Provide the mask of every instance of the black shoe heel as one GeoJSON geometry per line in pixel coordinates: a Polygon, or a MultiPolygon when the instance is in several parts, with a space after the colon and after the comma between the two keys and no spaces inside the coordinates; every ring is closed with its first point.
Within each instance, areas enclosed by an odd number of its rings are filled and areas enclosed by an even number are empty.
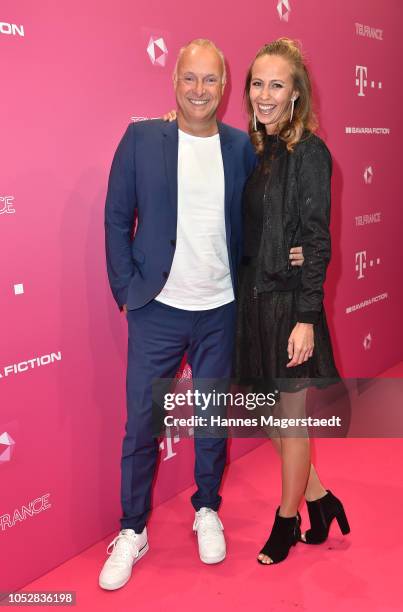
{"type": "Polygon", "coordinates": [[[295,546],[300,539],[301,533],[300,528],[301,518],[298,512],[296,517],[281,517],[279,514],[279,508],[277,508],[275,519],[269,538],[259,554],[263,554],[271,558],[272,563],[265,563],[259,559],[256,560],[263,565],[272,565],[284,560],[288,555],[291,546],[295,546]]]}
{"type": "Polygon", "coordinates": [[[335,517],[337,521],[342,534],[346,535],[350,532],[350,528],[348,520],[345,512],[343,507],[342,507],[339,513],[335,517]]]}
{"type": "Polygon", "coordinates": [[[301,541],[307,544],[319,544],[324,542],[327,538],[332,521],[336,519],[343,535],[350,533],[350,528],[342,502],[328,490],[326,495],[316,501],[307,502],[308,513],[311,527],[305,534],[306,539],[301,541]]]}

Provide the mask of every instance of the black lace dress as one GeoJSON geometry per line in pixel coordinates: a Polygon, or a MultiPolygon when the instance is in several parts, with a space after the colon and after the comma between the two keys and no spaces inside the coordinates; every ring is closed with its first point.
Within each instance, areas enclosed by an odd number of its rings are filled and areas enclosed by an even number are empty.
{"type": "Polygon", "coordinates": [[[334,360],[331,342],[324,309],[322,309],[318,322],[314,324],[314,355],[306,362],[291,368],[286,367],[289,362],[287,348],[289,337],[297,321],[297,301],[298,289],[289,290],[256,292],[256,266],[263,226],[265,186],[272,167],[271,162],[278,144],[277,137],[268,136],[263,158],[249,179],[245,188],[243,205],[244,223],[244,255],[239,271],[238,304],[234,372],[236,380],[241,384],[263,383],[283,391],[293,392],[310,386],[325,387],[339,377],[334,360]]]}

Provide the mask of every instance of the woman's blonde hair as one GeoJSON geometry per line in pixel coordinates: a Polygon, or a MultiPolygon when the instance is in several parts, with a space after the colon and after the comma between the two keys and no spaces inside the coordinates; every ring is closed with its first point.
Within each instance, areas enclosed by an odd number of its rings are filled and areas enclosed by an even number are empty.
{"type": "Polygon", "coordinates": [[[249,92],[252,79],[252,71],[255,61],[259,58],[266,55],[274,55],[283,57],[288,61],[291,67],[293,82],[293,89],[297,91],[299,95],[295,103],[292,122],[289,121],[289,115],[279,123],[279,136],[286,144],[288,150],[292,151],[296,143],[300,140],[305,129],[313,133],[317,128],[317,121],[312,108],[312,90],[310,78],[300,46],[296,41],[283,37],[265,45],[259,50],[248,71],[245,84],[244,94],[248,115],[248,131],[257,154],[263,153],[266,134],[265,126],[257,121],[257,130],[254,129],[254,114],[249,92]]]}

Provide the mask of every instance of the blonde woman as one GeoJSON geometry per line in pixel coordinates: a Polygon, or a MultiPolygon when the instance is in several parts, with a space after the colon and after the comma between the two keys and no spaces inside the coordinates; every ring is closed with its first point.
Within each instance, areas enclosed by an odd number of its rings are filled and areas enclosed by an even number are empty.
{"type": "MultiPolygon", "coordinates": [[[[235,375],[240,379],[260,381],[260,385],[270,385],[273,380],[280,391],[280,410],[287,416],[304,415],[307,388],[338,377],[323,305],[323,285],[330,256],[330,187],[332,164],[331,156],[324,142],[315,133],[316,123],[312,109],[311,85],[308,71],[298,44],[292,40],[281,38],[261,48],[251,65],[246,78],[245,95],[249,117],[249,133],[259,161],[245,188],[244,197],[243,244],[244,251],[239,280],[235,375]],[[288,254],[294,245],[303,245],[304,263],[302,267],[291,267],[288,254]]],[[[286,558],[291,547],[301,540],[310,544],[323,542],[327,537],[332,519],[337,519],[343,533],[349,533],[349,526],[341,501],[323,487],[311,462],[309,437],[291,433],[273,440],[282,460],[282,497],[269,538],[257,557],[261,564],[278,563],[286,558]],[[298,507],[305,493],[312,528],[301,536],[298,507]]]]}

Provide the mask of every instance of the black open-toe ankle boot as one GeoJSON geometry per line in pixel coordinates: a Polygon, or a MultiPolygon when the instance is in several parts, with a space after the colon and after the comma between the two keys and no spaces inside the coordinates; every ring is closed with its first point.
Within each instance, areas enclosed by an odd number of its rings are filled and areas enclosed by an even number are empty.
{"type": "Polygon", "coordinates": [[[326,495],[316,500],[307,503],[308,512],[310,520],[311,527],[305,534],[305,540],[300,541],[309,544],[318,544],[322,543],[327,539],[331,523],[335,517],[343,535],[350,533],[350,528],[342,502],[337,498],[328,490],[326,495]]]}
{"type": "Polygon", "coordinates": [[[269,538],[259,554],[264,554],[271,558],[272,563],[267,564],[259,559],[256,560],[263,565],[269,565],[281,562],[287,557],[291,546],[293,546],[299,541],[301,533],[300,530],[301,518],[298,512],[296,517],[283,517],[279,515],[279,508],[277,508],[275,519],[269,538]]]}

